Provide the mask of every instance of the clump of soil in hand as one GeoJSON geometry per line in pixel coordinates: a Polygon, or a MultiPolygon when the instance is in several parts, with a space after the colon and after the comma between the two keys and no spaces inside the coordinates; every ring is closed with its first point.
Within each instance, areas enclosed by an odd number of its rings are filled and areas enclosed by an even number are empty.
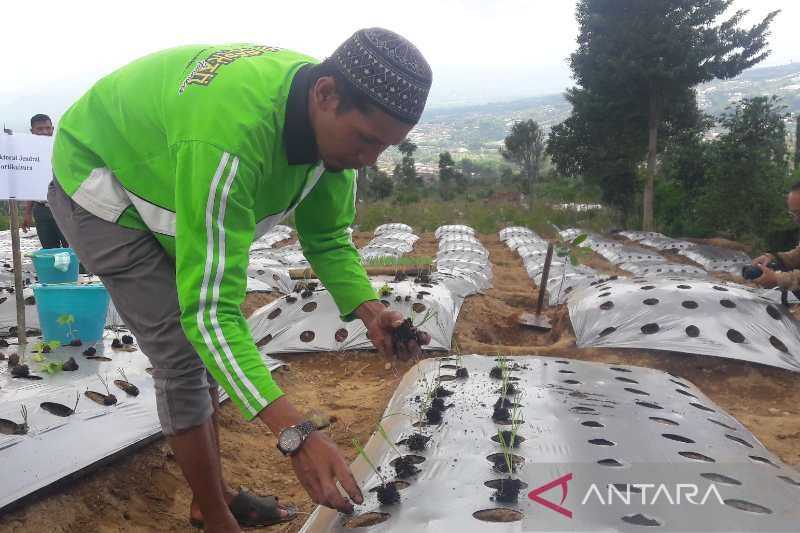
{"type": "Polygon", "coordinates": [[[416,467],[412,460],[405,456],[404,457],[400,457],[393,461],[393,466],[394,466],[397,478],[404,479],[412,476],[420,472],[420,469],[416,467]]]}
{"type": "MultiPolygon", "coordinates": [[[[519,493],[525,485],[522,481],[515,479],[509,478],[507,479],[501,479],[499,487],[495,494],[495,501],[503,503],[517,503],[519,493]]],[[[502,463],[505,467],[505,462],[502,463]]]]}
{"type": "Polygon", "coordinates": [[[440,385],[435,388],[433,392],[433,396],[436,398],[442,398],[451,396],[453,393],[453,391],[449,390],[444,387],[440,385]]]}
{"type": "Polygon", "coordinates": [[[455,377],[465,379],[469,377],[469,373],[466,367],[459,367],[455,372],[455,377]]]}
{"type": "Polygon", "coordinates": [[[508,421],[510,418],[510,413],[509,409],[501,406],[499,406],[494,408],[492,418],[495,421],[508,421]]]}
{"type": "Polygon", "coordinates": [[[420,347],[429,341],[429,335],[414,326],[410,318],[406,318],[401,325],[394,329],[392,333],[392,342],[395,353],[401,353],[409,351],[409,343],[414,340],[420,347]]]}
{"type": "Polygon", "coordinates": [[[79,368],[79,366],[73,357],[70,357],[69,359],[62,364],[62,370],[65,371],[77,371],[79,368]]]}
{"type": "Polygon", "coordinates": [[[434,424],[434,425],[438,424],[442,422],[442,411],[432,406],[425,411],[426,419],[429,424],[434,424]]]}
{"type": "Polygon", "coordinates": [[[82,341],[79,339],[73,339],[69,344],[69,346],[74,347],[78,347],[82,346],[82,341]]]}
{"type": "Polygon", "coordinates": [[[498,366],[494,366],[490,371],[490,377],[494,379],[502,379],[503,375],[503,373],[502,368],[498,366]]]}
{"type": "Polygon", "coordinates": [[[424,435],[420,433],[414,433],[406,439],[406,444],[410,450],[415,451],[421,451],[425,449],[427,444],[431,437],[424,435]]]}
{"type": "Polygon", "coordinates": [[[389,505],[397,503],[400,501],[400,495],[398,490],[394,483],[390,482],[387,482],[378,487],[376,491],[378,501],[383,505],[389,505]]]}
{"type": "Polygon", "coordinates": [[[95,347],[90,347],[83,351],[83,355],[87,357],[92,357],[96,355],[97,351],[95,347]]]}
{"type": "Polygon", "coordinates": [[[127,345],[131,345],[134,344],[134,338],[130,335],[123,335],[121,339],[123,344],[127,345]]]}

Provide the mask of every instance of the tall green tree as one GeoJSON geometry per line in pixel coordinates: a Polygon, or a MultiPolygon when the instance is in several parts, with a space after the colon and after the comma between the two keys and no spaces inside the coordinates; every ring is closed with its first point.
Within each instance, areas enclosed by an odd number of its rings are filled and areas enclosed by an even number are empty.
{"type": "Polygon", "coordinates": [[[450,153],[446,151],[439,154],[439,160],[438,164],[439,172],[439,191],[440,195],[443,200],[449,200],[455,197],[458,191],[463,192],[464,180],[464,176],[458,169],[450,153]]]}
{"type": "Polygon", "coordinates": [[[501,151],[502,156],[507,160],[520,166],[524,180],[523,192],[533,193],[535,183],[538,179],[544,158],[545,142],[544,132],[536,121],[529,119],[513,123],[510,134],[504,139],[504,147],[501,151]]]}
{"type": "MultiPolygon", "coordinates": [[[[773,11],[758,23],[748,28],[738,27],[748,11],[739,9],[726,18],[726,13],[735,0],[579,0],[576,13],[579,26],[578,49],[569,60],[577,84],[600,100],[627,103],[629,113],[646,117],[646,143],[642,151],[647,161],[643,200],[643,227],[651,230],[653,222],[653,196],[660,131],[671,108],[691,100],[687,93],[696,85],[717,78],[731,78],[768,56],[767,41],[770,26],[778,11],[773,11]]],[[[617,116],[609,116],[606,120],[625,120],[617,116]]]]}
{"type": "Polygon", "coordinates": [[[397,148],[403,156],[401,162],[396,165],[393,171],[393,177],[395,184],[395,188],[398,192],[396,199],[402,203],[411,203],[415,201],[419,198],[419,191],[423,185],[421,177],[417,173],[413,155],[418,146],[406,138],[397,148]]]}

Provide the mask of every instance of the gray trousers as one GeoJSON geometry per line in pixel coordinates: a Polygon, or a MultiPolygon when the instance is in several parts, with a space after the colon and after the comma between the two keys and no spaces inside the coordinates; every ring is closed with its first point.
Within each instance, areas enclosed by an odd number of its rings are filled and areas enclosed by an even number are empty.
{"type": "Polygon", "coordinates": [[[181,325],[175,274],[175,263],[151,233],[127,228],[103,220],[76,204],[54,179],[48,190],[48,200],[53,216],[82,263],[92,272],[99,276],[107,289],[121,318],[135,336],[141,349],[151,361],[155,386],[158,415],[164,434],[171,435],[203,423],[214,413],[209,389],[217,386],[186,336],[181,325]]]}

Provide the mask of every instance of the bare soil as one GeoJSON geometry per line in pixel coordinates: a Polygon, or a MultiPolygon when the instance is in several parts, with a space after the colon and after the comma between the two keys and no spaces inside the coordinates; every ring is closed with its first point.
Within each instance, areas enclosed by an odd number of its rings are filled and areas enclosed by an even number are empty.
{"type": "MultiPolygon", "coordinates": [[[[718,404],[745,424],[768,448],[788,463],[800,467],[800,389],[797,374],[756,364],[689,354],[642,350],[577,349],[565,305],[545,311],[554,328],[547,334],[536,334],[515,323],[518,313],[535,310],[537,291],[528,278],[520,259],[493,235],[479,237],[490,252],[494,267],[494,287],[485,294],[467,298],[456,326],[456,340],[464,353],[552,356],[644,366],[668,371],[694,383],[718,404]]],[[[187,520],[191,495],[165,441],[158,441],[113,464],[0,518],[0,533],[15,531],[36,532],[109,532],[192,531],[187,520]]],[[[290,369],[275,371],[275,378],[295,403],[305,410],[325,413],[335,420],[328,430],[350,461],[356,457],[350,442],[355,436],[365,443],[410,363],[390,362],[372,352],[300,354],[283,357],[291,363],[290,369]]],[[[261,422],[245,423],[233,405],[227,402],[221,409],[221,444],[224,473],[231,486],[242,485],[258,493],[279,495],[283,501],[294,503],[307,514],[315,507],[293,475],[290,464],[275,447],[275,439],[261,422]]],[[[425,234],[415,248],[415,255],[435,255],[436,245],[432,234],[425,234]]],[[[242,309],[248,314],[273,299],[274,295],[250,295],[242,309]]],[[[294,532],[302,526],[305,514],[290,524],[273,527],[271,531],[294,532]]],[[[369,239],[367,234],[356,234],[356,241],[362,243],[369,239]]],[[[592,266],[603,267],[598,258],[592,266]]]]}

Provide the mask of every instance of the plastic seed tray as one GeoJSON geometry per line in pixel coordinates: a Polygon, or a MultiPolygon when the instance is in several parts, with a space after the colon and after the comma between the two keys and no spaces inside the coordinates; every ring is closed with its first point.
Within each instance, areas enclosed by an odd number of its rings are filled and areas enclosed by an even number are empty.
{"type": "Polygon", "coordinates": [[[782,306],[763,296],[763,292],[739,285],[695,278],[675,276],[612,280],[574,292],[567,303],[578,346],[660,349],[745,360],[800,372],[800,329],[796,320],[782,306]]]}
{"type": "Polygon", "coordinates": [[[800,475],[768,451],[743,425],[716,405],[695,386],[679,377],[655,370],[562,359],[515,357],[510,360],[514,383],[522,393],[513,397],[520,422],[516,435],[525,439],[513,451],[514,478],[524,483],[515,503],[499,503],[496,487],[510,476],[496,471],[493,454],[501,453],[501,464],[506,465],[496,432],[513,428],[493,422],[491,415],[501,382],[489,376],[496,359],[485,356],[465,356],[462,364],[469,370],[469,379],[452,379],[454,359],[422,361],[405,375],[389,404],[383,424],[397,451],[375,433],[366,445],[366,454],[400,493],[400,503],[380,504],[374,491],[383,482],[361,456],[351,465],[365,493],[365,501],[351,517],[318,507],[301,530],[308,533],[341,532],[351,529],[386,532],[557,531],[601,531],[605,532],[678,531],[796,532],[800,517],[800,475]],[[415,415],[428,383],[436,379],[451,392],[440,424],[414,428],[415,415]],[[396,482],[392,463],[399,455],[410,455],[405,439],[419,430],[430,438],[425,449],[413,453],[413,462],[419,472],[396,482]],[[695,487],[695,505],[676,498],[678,490],[683,494],[695,487]]]}

